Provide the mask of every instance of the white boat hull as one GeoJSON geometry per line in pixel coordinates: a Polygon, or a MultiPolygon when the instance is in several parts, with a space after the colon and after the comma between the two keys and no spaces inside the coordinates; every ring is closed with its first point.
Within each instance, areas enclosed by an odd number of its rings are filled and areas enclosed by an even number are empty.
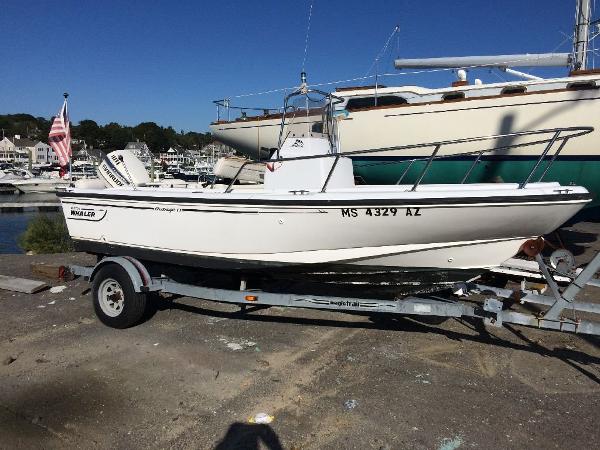
{"type": "Polygon", "coordinates": [[[12,182],[13,186],[21,193],[51,193],[56,192],[56,188],[63,188],[68,186],[69,182],[65,180],[59,179],[28,179],[26,180],[21,180],[12,182]]]}
{"type": "Polygon", "coordinates": [[[254,270],[284,267],[343,265],[366,269],[401,268],[412,270],[454,270],[489,269],[514,256],[525,241],[554,230],[580,210],[590,199],[585,188],[572,187],[567,194],[555,183],[529,184],[526,189],[517,189],[516,185],[422,186],[417,193],[408,191],[406,186],[380,186],[343,190],[298,195],[245,190],[226,194],[212,191],[193,192],[173,190],[169,192],[142,188],[135,190],[106,189],[102,191],[73,189],[59,194],[70,233],[79,249],[100,254],[127,254],[143,259],[209,268],[254,270]]]}

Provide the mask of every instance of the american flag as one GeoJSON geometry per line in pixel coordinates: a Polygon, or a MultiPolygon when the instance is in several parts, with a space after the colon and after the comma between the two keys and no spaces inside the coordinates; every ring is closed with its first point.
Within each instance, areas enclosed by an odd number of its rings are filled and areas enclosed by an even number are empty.
{"type": "Polygon", "coordinates": [[[66,166],[69,162],[72,152],[71,147],[70,128],[67,110],[67,101],[66,98],[58,115],[54,120],[49,135],[49,145],[51,146],[58,158],[60,166],[66,166]]]}

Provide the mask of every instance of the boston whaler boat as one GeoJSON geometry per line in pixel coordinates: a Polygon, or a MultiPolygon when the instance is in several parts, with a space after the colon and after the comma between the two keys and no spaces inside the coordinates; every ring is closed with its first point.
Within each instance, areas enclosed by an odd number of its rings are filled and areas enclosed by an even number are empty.
{"type": "MultiPolygon", "coordinates": [[[[592,132],[592,128],[568,128],[526,132],[545,148],[534,170],[520,184],[506,183],[437,185],[421,183],[433,161],[439,157],[442,146],[457,143],[453,141],[420,144],[419,148],[429,147],[432,151],[416,183],[378,186],[355,185],[351,159],[337,151],[337,121],[335,113],[336,96],[303,87],[286,97],[286,106],[293,98],[323,95],[323,134],[308,130],[302,134],[282,136],[282,145],[266,164],[264,185],[236,187],[236,176],[225,188],[165,189],[125,183],[106,189],[69,188],[59,194],[69,231],[77,249],[103,256],[129,256],[146,263],[160,274],[172,269],[172,277],[205,272],[199,268],[237,273],[242,276],[299,277],[306,281],[334,281],[337,277],[350,285],[368,283],[373,277],[390,285],[409,284],[410,290],[397,290],[396,294],[438,290],[457,280],[465,280],[496,266],[516,254],[533,239],[556,229],[580,210],[592,199],[586,188],[541,181],[568,140],[592,132]]],[[[470,139],[471,143],[496,142],[499,136],[470,139]]],[[[124,169],[130,180],[134,169],[133,165],[124,169]]],[[[125,159],[114,158],[115,165],[126,164],[125,159]]]]}

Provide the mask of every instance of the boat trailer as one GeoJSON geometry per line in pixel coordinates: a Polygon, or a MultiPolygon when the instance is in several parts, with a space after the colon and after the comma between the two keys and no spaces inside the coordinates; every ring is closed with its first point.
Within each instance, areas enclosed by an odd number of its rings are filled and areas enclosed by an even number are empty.
{"type": "Polygon", "coordinates": [[[92,292],[96,314],[104,324],[117,328],[127,328],[140,322],[148,306],[148,294],[161,292],[218,302],[238,304],[244,309],[248,305],[292,307],[371,313],[482,319],[486,325],[500,327],[505,324],[517,324],[543,329],[593,335],[600,335],[600,321],[586,320],[579,317],[579,313],[591,313],[600,314],[600,303],[586,303],[576,301],[576,297],[586,285],[600,287],[600,279],[594,277],[600,266],[600,252],[583,270],[561,267],[548,267],[539,253],[534,257],[547,287],[543,292],[529,289],[526,283],[522,281],[520,289],[507,289],[467,282],[455,285],[452,295],[445,296],[417,297],[411,296],[396,300],[389,300],[265,292],[260,290],[247,289],[246,281],[242,278],[239,289],[224,289],[181,283],[164,276],[152,277],[142,262],[129,256],[105,257],[92,267],[70,266],[70,272],[92,282],[92,292]],[[521,312],[510,309],[513,303],[538,305],[543,311],[537,313],[521,312]],[[467,303],[457,299],[474,294],[491,295],[482,302],[467,303]],[[563,279],[568,278],[571,282],[562,290],[550,271],[558,272],[563,279]]]}

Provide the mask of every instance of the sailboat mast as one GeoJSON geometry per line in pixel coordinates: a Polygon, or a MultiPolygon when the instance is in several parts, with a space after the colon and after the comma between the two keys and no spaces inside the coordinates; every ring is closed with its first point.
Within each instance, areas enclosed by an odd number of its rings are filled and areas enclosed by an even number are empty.
{"type": "Polygon", "coordinates": [[[585,70],[586,66],[589,35],[590,13],[590,0],[577,0],[576,19],[574,43],[574,53],[575,59],[573,68],[576,70],[585,70]]]}

